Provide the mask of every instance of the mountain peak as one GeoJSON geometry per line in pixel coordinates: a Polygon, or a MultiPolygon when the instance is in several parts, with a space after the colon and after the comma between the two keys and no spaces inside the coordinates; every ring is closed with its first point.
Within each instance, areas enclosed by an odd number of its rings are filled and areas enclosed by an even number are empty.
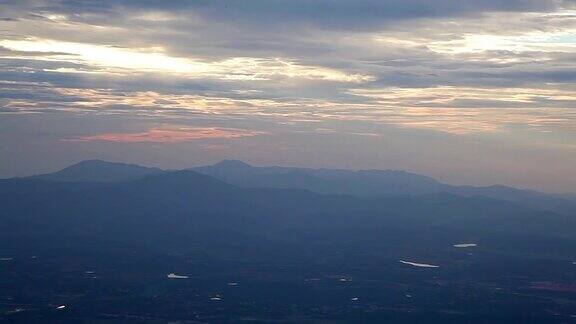
{"type": "Polygon", "coordinates": [[[88,160],[84,160],[72,165],[65,168],[66,169],[74,168],[79,167],[103,167],[117,165],[130,165],[124,163],[118,162],[114,162],[106,161],[98,159],[90,159],[88,160]]]}
{"type": "Polygon", "coordinates": [[[97,159],[92,159],[79,162],[54,173],[34,176],[36,178],[53,181],[70,182],[114,182],[134,180],[148,175],[162,173],[162,169],[144,167],[139,165],[116,162],[110,162],[97,159]]]}

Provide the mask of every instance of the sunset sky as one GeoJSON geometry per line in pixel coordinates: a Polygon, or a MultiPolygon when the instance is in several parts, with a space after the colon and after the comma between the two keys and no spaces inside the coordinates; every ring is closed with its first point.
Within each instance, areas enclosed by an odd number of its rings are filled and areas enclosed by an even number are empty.
{"type": "Polygon", "coordinates": [[[239,0],[235,1],[73,0],[0,0],[0,177],[22,176],[55,170],[82,160],[95,158],[169,168],[183,168],[236,158],[252,164],[363,169],[400,169],[428,175],[449,183],[487,185],[496,183],[556,192],[576,192],[576,0],[239,0]]]}

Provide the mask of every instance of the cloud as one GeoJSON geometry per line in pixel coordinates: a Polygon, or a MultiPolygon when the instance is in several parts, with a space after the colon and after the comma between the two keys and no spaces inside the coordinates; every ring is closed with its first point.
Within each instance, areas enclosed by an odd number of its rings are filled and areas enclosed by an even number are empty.
{"type": "MultiPolygon", "coordinates": [[[[39,53],[38,57],[46,61],[55,60],[62,60],[75,64],[92,65],[103,70],[98,72],[118,73],[123,74],[127,71],[170,73],[190,77],[212,77],[225,80],[269,80],[277,76],[291,78],[313,79],[343,82],[359,82],[368,81],[372,78],[367,75],[349,74],[329,68],[302,65],[287,59],[273,58],[266,59],[245,57],[238,57],[222,61],[209,63],[191,59],[171,57],[164,54],[161,48],[152,48],[145,50],[124,49],[107,46],[65,42],[37,39],[31,40],[8,40],[0,41],[0,46],[23,53],[39,53]],[[57,55],[57,51],[64,52],[65,56],[57,55]],[[50,55],[44,58],[41,53],[50,55]]],[[[70,68],[66,69],[61,68],[52,71],[61,72],[91,72],[70,68]]]]}
{"type": "MultiPolygon", "coordinates": [[[[342,142],[366,140],[386,142],[406,135],[405,141],[426,141],[429,135],[454,139],[453,145],[480,138],[496,138],[503,143],[521,143],[527,146],[572,147],[576,140],[576,86],[576,37],[576,2],[556,0],[386,0],[283,0],[195,1],[113,0],[91,1],[69,0],[38,0],[2,1],[0,25],[0,113],[3,118],[49,121],[57,134],[67,116],[86,128],[58,136],[77,141],[172,142],[199,141],[181,146],[196,147],[206,143],[210,153],[230,151],[208,139],[248,137],[244,142],[266,140],[280,134],[298,137],[302,145],[310,143],[313,136],[340,136],[331,149],[337,151],[342,142]],[[141,128],[143,124],[188,126],[141,128]],[[121,120],[104,128],[101,123],[121,120]],[[271,136],[252,136],[261,131],[271,136]]],[[[300,146],[296,142],[283,156],[296,156],[300,146]]],[[[267,154],[282,150],[275,140],[267,154]]],[[[397,153],[406,152],[406,145],[398,145],[397,153]]],[[[25,133],[26,129],[11,128],[14,133],[25,133]]],[[[58,145],[75,145],[60,141],[58,145]]]]}
{"type": "Polygon", "coordinates": [[[364,28],[378,26],[387,21],[422,18],[436,18],[475,14],[494,11],[517,12],[544,12],[553,10],[569,2],[550,0],[484,0],[480,1],[468,0],[459,1],[449,0],[437,0],[432,2],[425,0],[389,0],[385,1],[373,0],[318,0],[314,1],[300,0],[257,0],[219,1],[202,0],[198,1],[150,1],[128,0],[104,0],[95,2],[68,0],[58,1],[27,1],[26,4],[37,11],[60,12],[70,15],[86,14],[88,20],[92,16],[87,13],[104,14],[115,13],[122,10],[130,11],[173,12],[195,13],[210,20],[229,21],[235,24],[267,25],[271,22],[278,24],[311,24],[333,28],[364,28]]]}
{"type": "Polygon", "coordinates": [[[190,127],[169,125],[150,129],[144,132],[132,133],[106,133],[94,135],[83,136],[67,139],[69,141],[96,142],[135,143],[178,143],[198,140],[213,139],[231,139],[261,135],[263,132],[235,129],[229,129],[210,127],[190,127]]]}
{"type": "MultiPolygon", "coordinates": [[[[331,123],[359,122],[369,124],[375,123],[396,127],[432,130],[438,132],[463,135],[490,133],[509,134],[511,129],[524,125],[535,133],[548,132],[563,132],[568,139],[576,135],[576,129],[570,130],[576,118],[576,98],[570,88],[495,88],[449,87],[351,89],[351,96],[360,98],[355,102],[340,102],[336,100],[309,99],[305,100],[268,98],[259,92],[198,94],[164,93],[152,91],[139,92],[111,90],[60,88],[52,88],[48,91],[35,83],[8,83],[0,86],[0,93],[4,99],[0,101],[0,112],[11,115],[49,112],[59,114],[74,113],[83,116],[121,116],[134,119],[178,120],[182,122],[199,120],[216,121],[232,121],[254,125],[259,123],[272,124],[308,125],[323,123],[326,129],[332,129],[331,123]]],[[[361,125],[359,130],[347,130],[346,134],[367,133],[361,125]]],[[[268,131],[275,132],[273,127],[268,131]]]]}

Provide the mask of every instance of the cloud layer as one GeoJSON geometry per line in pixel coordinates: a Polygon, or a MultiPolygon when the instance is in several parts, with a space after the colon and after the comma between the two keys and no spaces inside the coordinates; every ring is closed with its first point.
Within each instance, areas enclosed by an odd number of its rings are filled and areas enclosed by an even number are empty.
{"type": "MultiPolygon", "coordinates": [[[[479,141],[519,151],[554,147],[567,162],[576,159],[574,149],[576,141],[576,2],[569,0],[459,0],[389,0],[322,0],[160,1],[113,0],[91,1],[67,0],[0,1],[0,114],[7,120],[53,119],[54,146],[70,138],[81,139],[85,145],[106,141],[112,144],[204,141],[218,136],[222,140],[244,137],[255,144],[249,150],[262,150],[261,141],[307,141],[298,136],[334,135],[354,140],[363,134],[371,138],[398,137],[405,140],[431,133],[452,138],[455,151],[468,141],[479,141]],[[71,125],[56,122],[75,115],[90,123],[91,132],[66,132],[71,125]],[[164,129],[156,125],[182,125],[183,129],[164,129]]],[[[32,136],[27,130],[11,128],[9,137],[32,136]]],[[[394,153],[402,157],[413,149],[407,148],[394,153]]],[[[561,188],[576,188],[576,183],[565,183],[561,188]]],[[[539,186],[538,181],[526,182],[530,186],[539,186]]],[[[503,167],[496,172],[505,173],[511,170],[503,167]]]]}
{"type": "Polygon", "coordinates": [[[262,132],[249,131],[234,129],[224,129],[212,127],[208,128],[192,127],[185,127],[173,125],[164,125],[166,126],[153,128],[143,132],[131,133],[106,133],[94,135],[77,137],[70,139],[70,141],[97,142],[140,143],[178,143],[196,140],[211,139],[229,139],[261,135],[262,132]]]}

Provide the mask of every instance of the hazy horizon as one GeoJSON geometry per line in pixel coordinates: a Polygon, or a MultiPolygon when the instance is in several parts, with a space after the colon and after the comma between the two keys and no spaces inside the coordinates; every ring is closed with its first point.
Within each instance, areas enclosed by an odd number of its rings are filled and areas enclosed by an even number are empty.
{"type": "MultiPolygon", "coordinates": [[[[319,167],[300,165],[292,165],[279,163],[277,164],[256,164],[243,160],[231,158],[227,158],[205,163],[185,165],[180,167],[166,168],[151,164],[145,164],[133,162],[106,160],[94,158],[74,162],[55,169],[45,170],[47,171],[20,175],[16,176],[0,177],[0,179],[10,179],[16,177],[21,177],[25,178],[30,176],[34,176],[54,173],[87,161],[98,161],[110,163],[118,163],[150,168],[157,168],[166,171],[177,171],[191,169],[199,167],[215,165],[225,161],[232,161],[245,163],[252,167],[260,168],[273,167],[298,168],[315,170],[316,169],[342,170],[355,171],[376,170],[406,172],[413,174],[432,178],[442,183],[454,186],[475,186],[486,187],[503,185],[509,186],[501,183],[478,182],[480,183],[462,183],[445,181],[428,174],[414,172],[409,170],[400,169],[366,168],[359,168],[335,167],[337,168],[319,166],[319,167]]],[[[540,190],[539,191],[548,193],[565,194],[575,194],[576,192],[559,192],[540,190]]],[[[513,187],[517,189],[528,190],[539,190],[536,188],[513,187]]]]}
{"type": "Polygon", "coordinates": [[[101,1],[31,0],[1,2],[0,20],[0,177],[22,176],[52,171],[81,160],[95,158],[169,168],[182,168],[232,158],[256,164],[358,169],[397,169],[427,175],[448,183],[483,185],[496,184],[554,192],[576,192],[576,63],[576,3],[571,0],[455,1],[392,0],[388,1],[167,1],[105,0],[101,1]]]}

